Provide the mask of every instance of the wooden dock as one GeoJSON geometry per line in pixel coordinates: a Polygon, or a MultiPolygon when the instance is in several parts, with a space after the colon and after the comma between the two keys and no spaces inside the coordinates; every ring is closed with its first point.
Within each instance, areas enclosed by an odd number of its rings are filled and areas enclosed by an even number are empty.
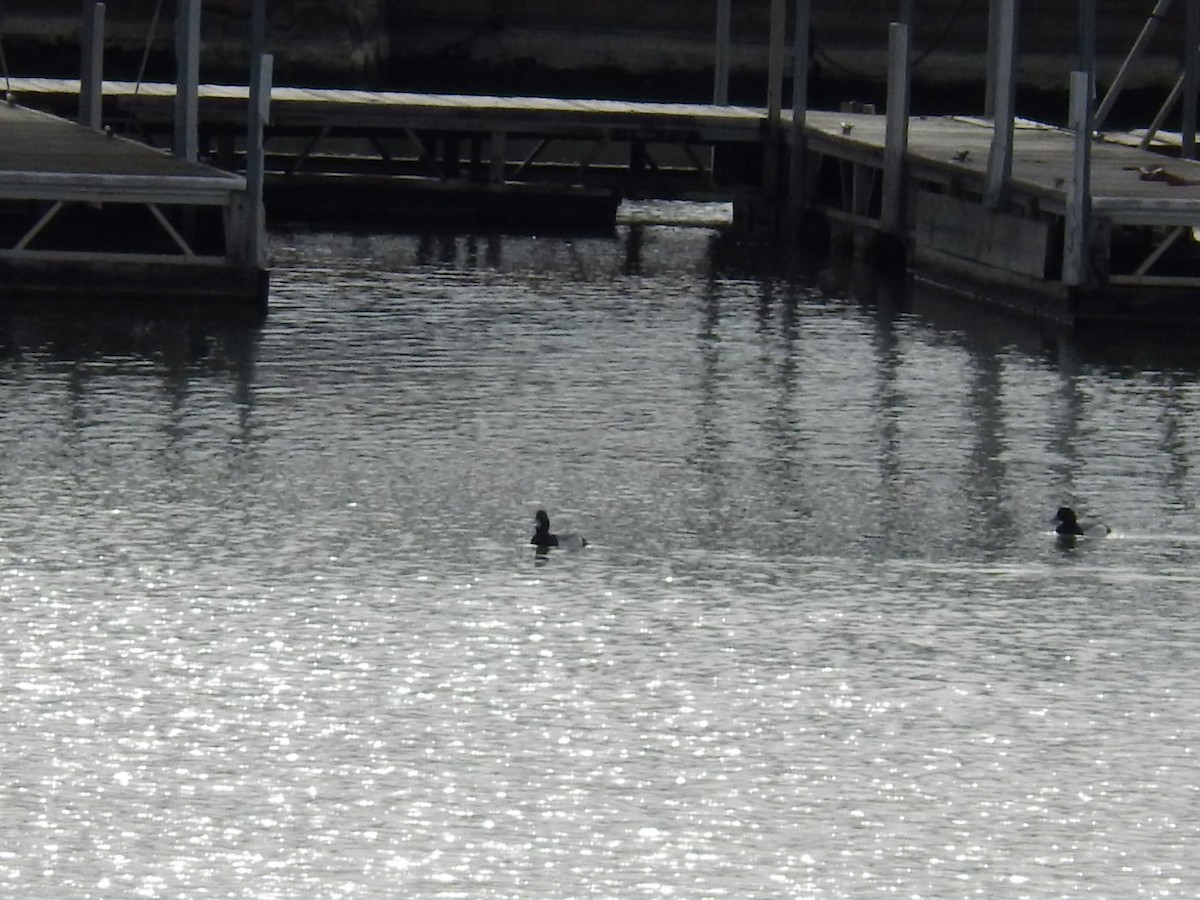
{"type": "Polygon", "coordinates": [[[914,117],[908,120],[901,213],[890,229],[883,216],[887,127],[884,115],[809,113],[806,120],[805,208],[840,229],[863,235],[889,235],[903,244],[913,276],[987,301],[1063,322],[1200,322],[1200,245],[1192,229],[1200,226],[1200,163],[1138,148],[1125,134],[1098,138],[1092,143],[1090,177],[1090,232],[1082,278],[1072,285],[1063,276],[1075,152],[1075,134],[1065,129],[1018,120],[1014,128],[1011,176],[1002,208],[989,208],[986,203],[987,168],[993,137],[992,121],[973,117],[914,117]]]}
{"type": "MultiPolygon", "coordinates": [[[[912,275],[1045,318],[1069,322],[1200,321],[1200,255],[1192,226],[1200,226],[1200,163],[1139,149],[1127,134],[1094,140],[1087,191],[1090,215],[1086,245],[1071,271],[1069,265],[1072,192],[1077,190],[1078,141],[1070,130],[1015,120],[1010,168],[1002,203],[990,202],[988,161],[996,139],[991,120],[967,116],[908,117],[900,162],[889,161],[889,118],[883,115],[807,110],[800,131],[793,132],[787,109],[772,123],[766,109],[706,105],[274,88],[267,145],[268,190],[292,187],[318,205],[340,205],[360,220],[375,214],[396,216],[398,206],[452,208],[451,197],[502,201],[528,218],[592,197],[599,215],[610,215],[620,197],[734,199],[740,214],[782,223],[800,216],[826,224],[835,233],[854,234],[860,247],[879,236],[903,247],[912,275]],[[779,173],[764,169],[770,134],[776,135],[779,173]],[[801,165],[789,167],[789,153],[802,148],[801,165]]],[[[246,87],[205,85],[199,87],[200,145],[210,161],[237,171],[242,163],[237,131],[245,125],[246,87]]],[[[170,132],[173,85],[105,83],[105,120],[117,126],[129,121],[153,141],[170,132]]],[[[77,104],[78,82],[13,78],[13,92],[37,105],[77,104]]]]}
{"type": "Polygon", "coordinates": [[[266,271],[247,232],[246,179],[207,165],[186,162],[132,141],[11,103],[1,103],[0,114],[0,279],[6,297],[45,294],[159,298],[165,302],[181,300],[227,301],[260,306],[265,303],[266,271]]]}
{"type": "MultiPolygon", "coordinates": [[[[391,192],[404,193],[405,204],[388,204],[393,218],[414,212],[420,219],[444,206],[458,219],[467,198],[498,206],[508,199],[510,211],[529,219],[547,216],[572,218],[572,208],[611,222],[620,198],[730,199],[739,187],[758,178],[765,113],[760,109],[711,105],[274,87],[266,147],[268,206],[277,209],[318,198],[331,213],[347,201],[328,189],[335,175],[337,190],[349,194],[349,210],[355,218],[372,213],[367,199],[379,202],[391,192]],[[712,147],[723,148],[714,161],[712,147]]],[[[157,145],[170,142],[176,89],[173,84],[104,82],[104,119],[112,125],[157,145]]],[[[199,85],[200,151],[213,163],[231,170],[241,169],[247,88],[243,86],[199,85]]],[[[14,77],[12,90],[25,102],[66,114],[78,104],[79,81],[14,77]]]]}

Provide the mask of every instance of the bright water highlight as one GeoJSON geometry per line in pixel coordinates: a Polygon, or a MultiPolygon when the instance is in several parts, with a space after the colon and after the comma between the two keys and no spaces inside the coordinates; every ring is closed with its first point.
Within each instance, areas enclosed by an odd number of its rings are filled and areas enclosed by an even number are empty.
{"type": "Polygon", "coordinates": [[[623,224],[614,239],[276,234],[273,308],[264,326],[6,316],[0,385],[7,426],[0,440],[0,893],[24,898],[995,897],[1194,897],[1200,894],[1200,695],[1199,365],[1161,342],[1104,348],[801,266],[780,272],[736,237],[708,228],[623,224]],[[1051,536],[1049,518],[1063,502],[1107,519],[1115,535],[1066,548],[1051,536]],[[556,529],[583,532],[592,546],[536,560],[528,542],[534,509],[545,506],[556,529]]]}

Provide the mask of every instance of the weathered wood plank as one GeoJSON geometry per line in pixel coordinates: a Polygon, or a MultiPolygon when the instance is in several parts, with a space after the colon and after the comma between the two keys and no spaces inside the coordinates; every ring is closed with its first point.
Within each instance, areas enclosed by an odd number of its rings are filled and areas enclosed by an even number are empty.
{"type": "Polygon", "coordinates": [[[1047,224],[987,209],[978,204],[943,195],[921,192],[915,197],[913,239],[918,244],[962,259],[1040,279],[1046,277],[1049,240],[1049,229],[1047,224]]]}
{"type": "Polygon", "coordinates": [[[219,181],[208,178],[193,178],[185,176],[91,174],[79,172],[29,172],[0,170],[0,199],[62,200],[66,201],[97,202],[155,203],[189,205],[227,205],[232,194],[245,190],[245,180],[237,177],[219,181]]]}
{"type": "Polygon", "coordinates": [[[237,188],[231,180],[236,177],[211,167],[174,158],[168,154],[154,150],[141,143],[101,133],[35,110],[0,104],[0,171],[53,174],[77,173],[92,176],[105,175],[112,176],[129,175],[169,178],[182,177],[210,181],[215,190],[237,188]]]}

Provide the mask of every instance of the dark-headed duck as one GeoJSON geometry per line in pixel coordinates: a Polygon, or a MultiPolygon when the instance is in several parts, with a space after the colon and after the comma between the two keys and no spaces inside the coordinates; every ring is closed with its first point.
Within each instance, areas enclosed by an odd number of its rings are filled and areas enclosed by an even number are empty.
{"type": "Polygon", "coordinates": [[[1110,533],[1111,529],[1103,523],[1092,521],[1080,522],[1074,510],[1069,507],[1060,507],[1057,511],[1053,520],[1056,533],[1061,536],[1084,536],[1095,537],[1104,536],[1110,533]]]}
{"type": "Polygon", "coordinates": [[[537,547],[539,551],[544,551],[552,547],[558,547],[566,549],[578,549],[587,546],[587,540],[578,535],[569,533],[557,534],[551,532],[549,518],[545,510],[538,510],[535,515],[535,531],[530,543],[537,547]]]}

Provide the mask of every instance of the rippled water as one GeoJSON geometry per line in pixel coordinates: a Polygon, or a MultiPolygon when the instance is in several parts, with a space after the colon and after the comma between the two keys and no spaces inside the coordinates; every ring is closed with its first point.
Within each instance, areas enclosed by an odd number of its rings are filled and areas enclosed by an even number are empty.
{"type": "Polygon", "coordinates": [[[1156,340],[1080,341],[803,263],[771,267],[753,246],[717,229],[624,222],[613,237],[276,234],[272,310],[264,325],[13,315],[3,317],[0,557],[0,894],[25,898],[120,897],[1178,897],[1200,897],[1200,697],[1200,532],[1195,501],[1200,480],[1200,355],[1156,340]],[[1116,531],[1109,539],[1062,548],[1049,533],[1048,516],[1064,501],[1106,517],[1116,531]],[[537,507],[592,546],[536,559],[527,542],[537,507]]]}

